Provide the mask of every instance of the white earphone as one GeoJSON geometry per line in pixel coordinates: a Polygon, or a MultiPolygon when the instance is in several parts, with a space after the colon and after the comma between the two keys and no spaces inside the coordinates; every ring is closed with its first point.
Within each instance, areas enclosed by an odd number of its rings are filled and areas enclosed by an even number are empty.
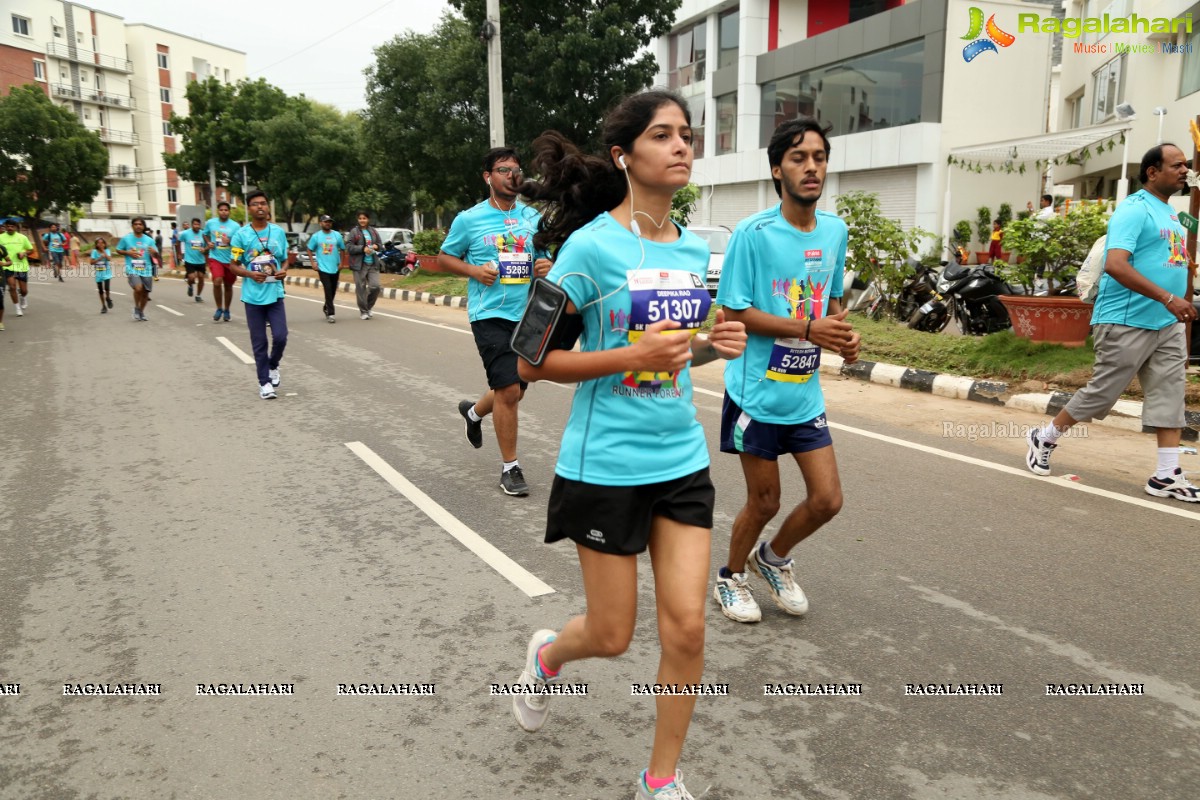
{"type": "Polygon", "coordinates": [[[490,177],[486,179],[486,184],[490,186],[491,182],[490,181],[490,177]]]}
{"type": "Polygon", "coordinates": [[[625,160],[624,154],[618,156],[617,162],[623,170],[627,170],[627,166],[625,160]]]}

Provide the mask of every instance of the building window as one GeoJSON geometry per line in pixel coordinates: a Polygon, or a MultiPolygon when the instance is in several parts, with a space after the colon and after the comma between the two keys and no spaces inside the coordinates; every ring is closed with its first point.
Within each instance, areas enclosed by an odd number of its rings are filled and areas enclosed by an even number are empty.
{"type": "Polygon", "coordinates": [[[84,107],[83,112],[83,116],[85,120],[91,120],[91,111],[88,107],[84,107]]]}
{"type": "Polygon", "coordinates": [[[703,158],[705,154],[706,99],[704,94],[698,94],[687,98],[691,121],[693,136],[693,151],[696,158],[703,158]]]}
{"type": "Polygon", "coordinates": [[[177,189],[171,188],[167,188],[167,198],[169,203],[178,203],[178,194],[177,189]]]}
{"type": "Polygon", "coordinates": [[[160,87],[160,101],[167,104],[171,104],[171,98],[170,89],[166,87],[160,87]]]}
{"type": "Polygon", "coordinates": [[[85,83],[90,79],[86,70],[80,70],[80,80],[85,83]]]}
{"type": "Polygon", "coordinates": [[[1123,101],[1125,62],[1125,55],[1111,60],[1100,69],[1093,74],[1093,92],[1094,102],[1092,124],[1100,123],[1114,115],[1116,106],[1123,101]]]}
{"type": "Polygon", "coordinates": [[[1084,112],[1085,106],[1085,99],[1082,89],[1078,94],[1068,99],[1068,104],[1069,118],[1068,127],[1071,129],[1082,127],[1085,116],[1084,112]]]}
{"type": "Polygon", "coordinates": [[[164,136],[174,136],[169,122],[164,120],[162,123],[162,131],[164,136]]]}
{"type": "Polygon", "coordinates": [[[669,75],[669,86],[674,89],[686,86],[704,79],[705,76],[707,25],[704,21],[671,35],[669,42],[671,67],[669,75]]]}
{"type": "Polygon", "coordinates": [[[14,34],[26,37],[31,36],[30,31],[30,19],[13,14],[12,17],[12,26],[14,34]]]}
{"type": "Polygon", "coordinates": [[[83,31],[77,31],[76,35],[77,45],[83,45],[84,36],[83,31]]]}
{"type": "Polygon", "coordinates": [[[105,199],[111,201],[113,198],[113,187],[107,183],[104,188],[105,192],[105,199]]]}
{"type": "Polygon", "coordinates": [[[1182,64],[1181,75],[1180,97],[1193,93],[1200,89],[1200,52],[1200,28],[1197,28],[1194,33],[1186,37],[1180,44],[1185,47],[1182,64]]]}
{"type": "Polygon", "coordinates": [[[160,69],[169,69],[169,65],[168,54],[161,52],[157,54],[157,64],[160,69]]]}
{"type": "Polygon", "coordinates": [[[735,65],[738,57],[738,46],[740,25],[739,20],[739,10],[735,8],[719,16],[718,29],[719,48],[718,63],[718,70],[735,65]]]}
{"type": "Polygon", "coordinates": [[[46,81],[45,62],[43,61],[33,60],[33,66],[34,76],[36,80],[42,81],[46,81]]]}
{"type": "Polygon", "coordinates": [[[230,81],[230,76],[229,69],[223,69],[224,79],[224,83],[228,84],[230,81]]]}
{"type": "Polygon", "coordinates": [[[737,104],[737,93],[735,92],[715,98],[717,125],[716,154],[719,155],[736,152],[737,104]]]}
{"type": "Polygon", "coordinates": [[[760,146],[766,147],[774,130],[781,123],[801,115],[808,115],[832,126],[831,136],[892,127],[920,122],[923,81],[924,41],[919,40],[763,84],[762,96],[760,146]]]}
{"type": "Polygon", "coordinates": [[[64,33],[62,26],[56,25],[52,25],[54,37],[58,38],[62,38],[64,33]]]}

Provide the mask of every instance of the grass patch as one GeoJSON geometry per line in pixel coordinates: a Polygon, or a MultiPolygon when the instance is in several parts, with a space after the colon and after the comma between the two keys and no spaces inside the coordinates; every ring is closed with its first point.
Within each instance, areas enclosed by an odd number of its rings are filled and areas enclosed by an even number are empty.
{"type": "MultiPolygon", "coordinates": [[[[444,273],[432,273],[418,270],[406,277],[390,273],[380,275],[381,286],[386,289],[394,288],[404,290],[427,292],[438,295],[466,296],[467,279],[444,273]]],[[[317,271],[295,268],[290,273],[295,277],[317,277],[317,271]]],[[[339,281],[354,282],[354,273],[348,269],[341,269],[339,275],[339,281]]]]}

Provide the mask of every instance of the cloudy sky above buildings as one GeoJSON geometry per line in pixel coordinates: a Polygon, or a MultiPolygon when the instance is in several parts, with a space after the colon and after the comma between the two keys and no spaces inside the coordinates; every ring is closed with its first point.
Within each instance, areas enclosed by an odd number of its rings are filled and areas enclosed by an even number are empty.
{"type": "Polygon", "coordinates": [[[373,63],[373,49],[406,30],[429,33],[449,7],[444,0],[343,0],[337,3],[314,0],[268,0],[257,2],[209,0],[199,7],[142,0],[85,0],[85,5],[125,18],[126,23],[146,23],[245,52],[249,79],[263,78],[292,95],[300,94],[347,111],[366,107],[364,69],[373,63]]]}

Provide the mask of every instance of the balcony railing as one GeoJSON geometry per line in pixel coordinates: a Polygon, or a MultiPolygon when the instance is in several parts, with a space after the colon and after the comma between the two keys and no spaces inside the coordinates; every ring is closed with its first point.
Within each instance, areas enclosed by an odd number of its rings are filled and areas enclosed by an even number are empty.
{"type": "Polygon", "coordinates": [[[134,145],[138,144],[138,137],[135,132],[115,130],[108,128],[101,128],[96,131],[103,142],[134,145]]]}
{"type": "Polygon", "coordinates": [[[118,107],[132,110],[136,108],[136,102],[134,98],[128,96],[112,94],[95,90],[90,87],[79,89],[66,84],[57,83],[52,85],[52,91],[56,97],[68,98],[93,103],[118,107]]]}
{"type": "Polygon", "coordinates": [[[118,180],[137,181],[140,177],[140,169],[126,165],[109,165],[108,171],[105,177],[109,180],[118,180]]]}
{"type": "Polygon", "coordinates": [[[132,61],[114,56],[98,53],[80,48],[74,48],[74,56],[71,52],[72,48],[65,44],[49,41],[46,45],[46,52],[47,56],[53,57],[127,73],[133,73],[133,66],[132,61]]]}
{"type": "Polygon", "coordinates": [[[94,215],[133,214],[141,214],[145,213],[145,204],[142,202],[130,202],[108,201],[101,200],[91,203],[90,208],[90,213],[94,215]]]}

